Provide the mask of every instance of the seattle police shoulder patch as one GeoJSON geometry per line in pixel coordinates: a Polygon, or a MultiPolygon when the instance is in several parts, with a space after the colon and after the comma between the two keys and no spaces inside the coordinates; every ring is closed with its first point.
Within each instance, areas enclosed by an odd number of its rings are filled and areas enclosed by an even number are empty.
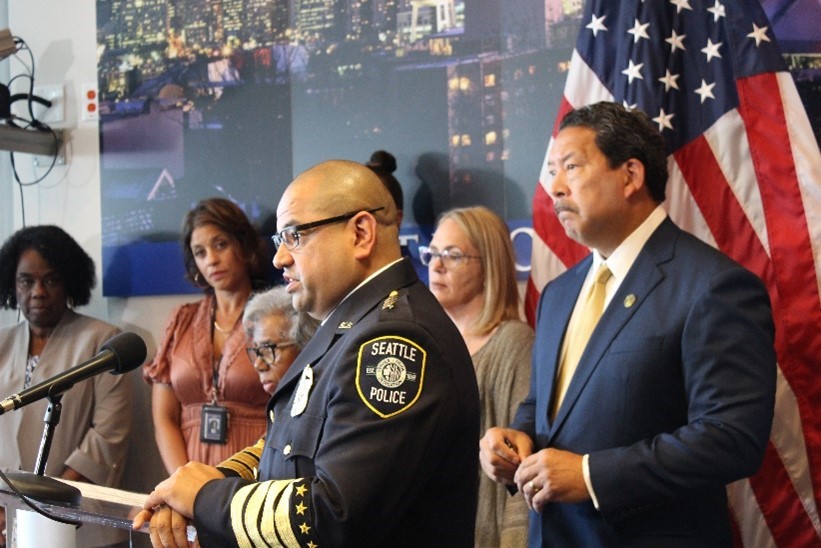
{"type": "Polygon", "coordinates": [[[382,418],[388,418],[408,410],[418,399],[422,392],[426,361],[426,351],[416,343],[398,336],[383,336],[368,341],[361,345],[358,355],[357,364],[356,387],[360,397],[367,407],[382,418]]]}

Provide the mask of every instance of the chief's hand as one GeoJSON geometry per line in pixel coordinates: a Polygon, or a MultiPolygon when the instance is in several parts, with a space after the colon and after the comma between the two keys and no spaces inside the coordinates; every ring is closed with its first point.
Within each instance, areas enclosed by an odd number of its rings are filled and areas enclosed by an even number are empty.
{"type": "Polygon", "coordinates": [[[480,463],[484,473],[494,481],[510,485],[514,484],[514,475],[521,462],[532,453],[533,445],[532,441],[527,434],[517,430],[494,427],[489,429],[480,441],[480,463]]]}
{"type": "Polygon", "coordinates": [[[515,481],[519,489],[523,494],[528,505],[533,511],[541,512],[542,508],[549,502],[580,502],[590,498],[583,476],[582,465],[583,456],[571,452],[548,448],[537,452],[524,459],[515,474],[515,481]]]}
{"type": "Polygon", "coordinates": [[[186,528],[189,518],[193,518],[193,509],[195,498],[204,484],[212,480],[225,477],[220,471],[213,467],[194,462],[190,462],[176,470],[172,476],[157,485],[144,504],[144,510],[134,519],[133,528],[139,529],[149,520],[150,534],[153,547],[161,547],[182,548],[187,547],[186,528]]]}
{"type": "Polygon", "coordinates": [[[149,530],[151,542],[154,548],[188,548],[192,545],[187,540],[187,527],[189,520],[181,514],[164,504],[152,509],[143,510],[138,514],[133,523],[133,529],[141,529],[145,523],[149,521],[149,530]]]}

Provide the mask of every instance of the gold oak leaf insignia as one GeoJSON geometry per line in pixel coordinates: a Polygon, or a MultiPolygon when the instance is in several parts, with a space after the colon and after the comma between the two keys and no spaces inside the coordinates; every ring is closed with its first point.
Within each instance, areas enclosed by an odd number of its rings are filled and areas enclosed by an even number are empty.
{"type": "Polygon", "coordinates": [[[397,299],[399,294],[396,290],[390,292],[389,296],[384,300],[382,307],[383,310],[387,309],[390,310],[394,308],[397,299]]]}

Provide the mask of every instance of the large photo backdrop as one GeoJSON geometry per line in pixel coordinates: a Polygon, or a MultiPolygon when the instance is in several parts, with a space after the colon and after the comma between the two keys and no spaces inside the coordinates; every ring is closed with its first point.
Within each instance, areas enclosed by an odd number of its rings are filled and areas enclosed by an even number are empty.
{"type": "Polygon", "coordinates": [[[566,67],[580,21],[580,4],[547,0],[462,1],[454,0],[291,0],[98,0],[98,26],[104,282],[105,295],[140,295],[191,292],[183,278],[178,236],[182,216],[198,199],[220,195],[236,200],[265,236],[275,231],[274,211],[280,195],[295,174],[325,159],[340,158],[366,163],[374,150],[387,150],[397,157],[397,175],[405,194],[403,236],[411,252],[427,241],[438,213],[455,205],[484,204],[501,214],[522,237],[516,237],[523,277],[529,261],[530,202],[562,89],[566,67]]]}
{"type": "MultiPolygon", "coordinates": [[[[411,252],[428,241],[436,215],[453,206],[483,204],[500,214],[510,226],[522,280],[530,268],[531,201],[562,93],[569,60],[582,20],[582,1],[546,0],[97,0],[104,292],[108,296],[171,294],[195,291],[184,279],[178,236],[183,214],[202,197],[225,196],[237,202],[266,237],[275,230],[274,212],[281,193],[296,174],[321,161],[334,158],[366,162],[374,150],[384,149],[395,155],[405,198],[402,237],[411,252]]],[[[776,32],[793,41],[790,63],[818,131],[818,36],[801,5],[814,3],[763,0],[776,32]]]]}

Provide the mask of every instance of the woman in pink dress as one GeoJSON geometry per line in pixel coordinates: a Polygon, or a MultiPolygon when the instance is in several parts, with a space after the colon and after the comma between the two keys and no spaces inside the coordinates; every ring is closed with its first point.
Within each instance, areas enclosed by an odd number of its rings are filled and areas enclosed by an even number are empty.
{"type": "Polygon", "coordinates": [[[152,413],[159,452],[169,474],[190,460],[215,465],[242,449],[254,444],[266,431],[265,405],[269,396],[263,389],[245,350],[246,340],[241,320],[244,307],[253,290],[264,284],[263,275],[264,254],[259,236],[239,207],[226,199],[213,198],[200,201],[187,215],[184,222],[182,242],[187,278],[205,291],[205,297],[198,302],[182,305],[173,312],[154,360],[144,368],[144,377],[152,386],[152,413]]]}

